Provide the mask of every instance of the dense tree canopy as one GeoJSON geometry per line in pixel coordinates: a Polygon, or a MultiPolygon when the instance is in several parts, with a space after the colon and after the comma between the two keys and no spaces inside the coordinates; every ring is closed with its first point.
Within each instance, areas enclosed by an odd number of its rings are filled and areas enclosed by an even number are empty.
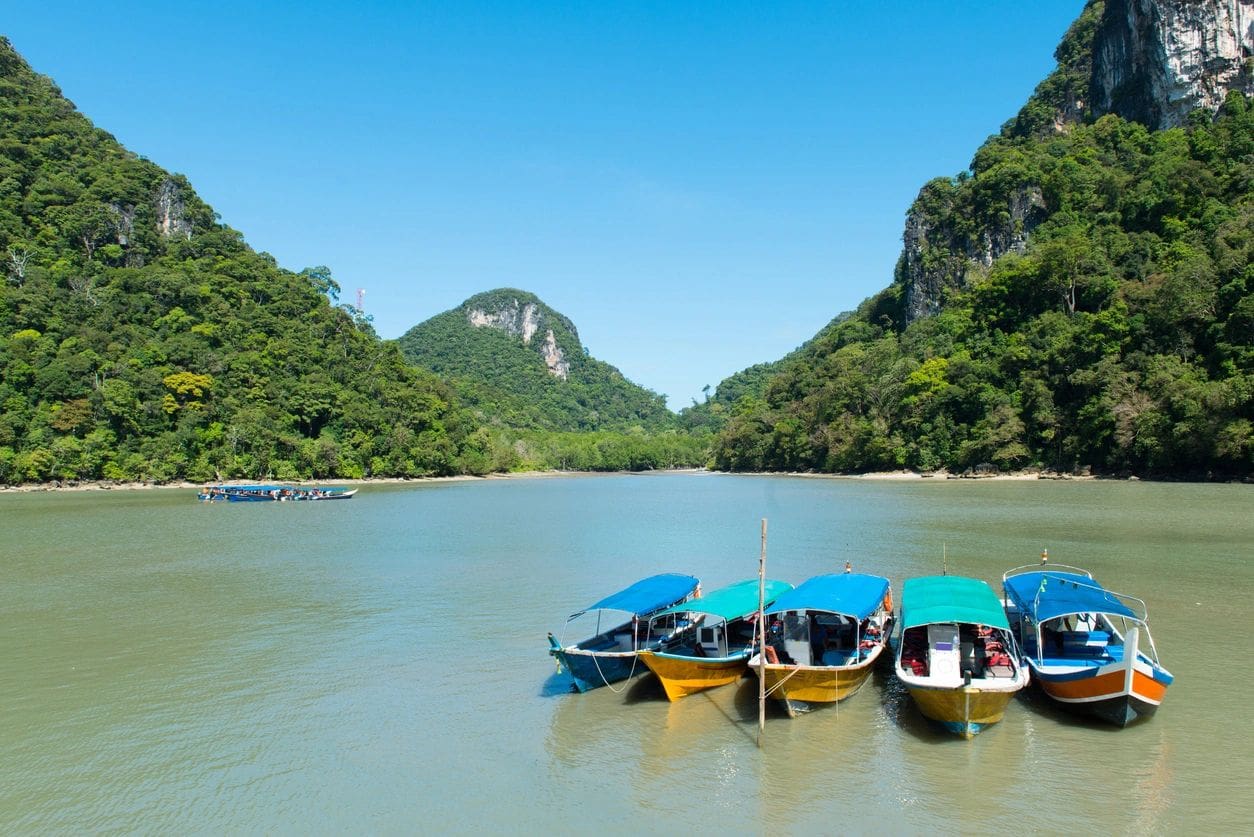
{"type": "Polygon", "coordinates": [[[986,463],[1005,469],[1033,467],[1170,475],[1248,475],[1254,471],[1254,105],[1234,92],[1217,115],[1198,113],[1186,127],[1155,132],[1112,115],[1062,131],[1041,132],[1034,106],[978,150],[970,171],[926,186],[914,211],[926,213],[929,232],[946,243],[923,256],[961,262],[961,280],[947,287],[940,313],[902,326],[904,289],[899,282],[863,305],[856,315],[829,328],[727,406],[714,457],[720,467],[738,470],[962,469],[986,463]],[[970,259],[990,230],[1009,223],[1008,207],[1025,190],[1039,190],[1047,216],[1032,232],[1022,252],[1009,252],[985,268],[970,259]]]}
{"type": "Polygon", "coordinates": [[[589,356],[573,323],[529,292],[506,288],[478,294],[453,309],[415,326],[397,341],[409,360],[449,378],[465,402],[477,409],[483,422],[499,426],[560,431],[628,430],[635,427],[661,431],[676,426],[675,416],[667,409],[664,397],[629,381],[613,366],[589,356]],[[468,321],[472,310],[515,317],[510,323],[517,326],[527,311],[539,330],[531,336],[497,327],[475,326],[468,321]],[[564,377],[553,374],[543,357],[549,332],[567,367],[564,377]]]}
{"type": "MultiPolygon", "coordinates": [[[[407,363],[396,343],[378,340],[367,317],[338,302],[339,286],[326,266],[295,273],[279,268],[269,254],[254,252],[201,201],[186,181],[129,152],[76,111],[50,80],[34,73],[5,39],[0,39],[0,390],[0,484],[62,480],[279,479],[477,474],[524,468],[641,469],[703,463],[706,444],[670,433],[642,434],[638,428],[661,429],[674,422],[660,397],[627,382],[614,368],[585,357],[575,338],[558,328],[579,387],[531,392],[537,401],[479,396],[489,388],[458,381],[471,407],[438,375],[407,363]],[[524,437],[515,427],[598,430],[586,439],[534,431],[524,437]],[[553,415],[580,416],[578,421],[543,419],[553,415]]],[[[497,372],[508,377],[516,368],[504,362],[497,372]]]]}
{"type": "Polygon", "coordinates": [[[338,289],[325,267],[298,274],[278,268],[268,254],[254,252],[203,203],[184,180],[129,152],[79,114],[50,81],[33,73],[6,41],[0,39],[0,252],[4,267],[0,302],[0,482],[94,479],[189,479],[447,474],[466,470],[475,423],[437,377],[408,366],[395,346],[379,341],[364,317],[331,303],[338,289]]]}

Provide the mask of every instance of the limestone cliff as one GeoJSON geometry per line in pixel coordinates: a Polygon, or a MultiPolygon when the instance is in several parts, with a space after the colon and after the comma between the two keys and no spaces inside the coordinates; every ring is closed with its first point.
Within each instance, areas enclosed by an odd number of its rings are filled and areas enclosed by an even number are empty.
{"type": "Polygon", "coordinates": [[[158,189],[155,202],[157,226],[162,236],[168,239],[175,238],[190,239],[192,234],[192,223],[188,218],[180,187],[173,178],[165,178],[158,189]]]}
{"type": "Polygon", "coordinates": [[[1196,109],[1216,110],[1231,89],[1254,95],[1254,0],[1108,0],[1095,42],[1090,92],[1094,117],[1110,112],[1157,129],[1182,125],[1190,112],[1196,109]]]}
{"type": "MultiPolygon", "coordinates": [[[[546,312],[538,301],[520,299],[521,294],[493,292],[489,296],[476,297],[464,304],[467,321],[476,328],[494,328],[521,339],[524,346],[529,346],[533,337],[547,319],[562,319],[560,327],[564,327],[577,344],[579,338],[577,331],[572,323],[554,312],[546,312]]],[[[550,374],[563,380],[568,379],[570,366],[552,328],[547,328],[541,353],[550,374]]]]}
{"type": "MultiPolygon", "coordinates": [[[[1020,113],[1002,129],[1006,139],[1044,137],[1069,130],[1073,125],[1112,113],[1155,129],[1181,125],[1193,110],[1215,111],[1232,89],[1254,95],[1254,0],[1091,0],[1055,52],[1059,67],[1038,87],[1020,113]]],[[[925,185],[908,213],[895,277],[902,306],[895,318],[905,324],[938,313],[949,289],[961,289],[1006,253],[1023,252],[1032,231],[1058,209],[1047,201],[1047,190],[1036,174],[1009,165],[973,196],[966,172],[956,180],[941,177],[925,185]]],[[[980,175],[987,171],[983,148],[972,163],[971,174],[980,175]]]]}

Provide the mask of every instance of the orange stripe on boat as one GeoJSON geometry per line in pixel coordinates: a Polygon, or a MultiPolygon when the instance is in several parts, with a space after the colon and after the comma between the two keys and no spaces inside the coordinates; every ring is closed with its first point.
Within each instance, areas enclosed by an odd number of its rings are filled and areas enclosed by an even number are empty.
{"type": "Polygon", "coordinates": [[[1041,677],[1040,682],[1045,691],[1052,696],[1065,700],[1077,700],[1120,695],[1124,693],[1126,671],[1120,670],[1097,676],[1081,679],[1062,681],[1052,681],[1041,677]]]}
{"type": "Polygon", "coordinates": [[[1165,685],[1142,673],[1138,670],[1134,673],[1133,692],[1136,696],[1160,704],[1166,693],[1166,685],[1165,685]]]}

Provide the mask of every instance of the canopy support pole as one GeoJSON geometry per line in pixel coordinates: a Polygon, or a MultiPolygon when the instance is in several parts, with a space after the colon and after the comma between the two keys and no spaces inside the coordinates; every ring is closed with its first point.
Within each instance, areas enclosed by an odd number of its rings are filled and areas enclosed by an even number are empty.
{"type": "Polygon", "coordinates": [[[761,542],[759,566],[759,588],[758,633],[760,643],[758,653],[759,711],[759,728],[757,740],[757,745],[761,749],[765,726],[766,687],[765,682],[765,650],[767,641],[766,626],[764,615],[764,592],[767,534],[767,518],[762,518],[761,523],[761,542]]]}

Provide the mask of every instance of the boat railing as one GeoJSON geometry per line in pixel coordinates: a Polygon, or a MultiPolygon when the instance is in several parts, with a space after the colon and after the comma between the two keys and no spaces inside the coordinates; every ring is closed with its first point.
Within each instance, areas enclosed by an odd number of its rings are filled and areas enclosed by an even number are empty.
{"type": "Polygon", "coordinates": [[[1060,570],[1069,570],[1081,575],[1091,580],[1093,579],[1092,573],[1082,568],[1069,565],[1059,564],[1044,564],[1038,563],[1017,567],[1007,571],[1003,575],[1003,585],[1009,577],[1030,572],[1048,572],[1060,570]]]}
{"type": "MultiPolygon", "coordinates": [[[[1135,622],[1148,640],[1152,662],[1157,663],[1159,659],[1155,643],[1148,625],[1148,609],[1146,604],[1142,599],[1105,588],[1097,584],[1086,585],[1071,579],[1066,579],[1067,583],[1085,587],[1091,590],[1105,594],[1126,605],[1132,613],[1131,621],[1135,622]]],[[[1125,614],[1113,613],[1106,611],[1096,611],[1104,613],[1107,617],[1116,616],[1122,619],[1129,619],[1125,614]]],[[[1040,591],[1038,591],[1036,600],[1034,600],[1034,609],[1039,601],[1040,591]]]]}
{"type": "MultiPolygon", "coordinates": [[[[1148,618],[1148,610],[1144,601],[1136,597],[1108,589],[1096,583],[1087,584],[1071,579],[1058,579],[1068,583],[1113,597],[1118,601],[1127,605],[1133,612],[1133,617],[1135,621],[1145,624],[1148,618]]],[[[1038,604],[1043,587],[1042,590],[1038,590],[1036,599],[1034,601],[1034,606],[1038,604]]]]}

